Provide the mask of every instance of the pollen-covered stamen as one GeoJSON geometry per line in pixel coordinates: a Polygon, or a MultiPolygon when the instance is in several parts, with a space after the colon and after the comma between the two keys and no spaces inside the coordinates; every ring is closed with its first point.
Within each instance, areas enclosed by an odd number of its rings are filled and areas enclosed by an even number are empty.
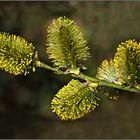
{"type": "Polygon", "coordinates": [[[117,84],[120,84],[118,80],[118,73],[115,67],[114,62],[112,59],[110,61],[104,60],[101,64],[97,71],[97,75],[96,76],[98,79],[106,81],[117,84]]]}
{"type": "Polygon", "coordinates": [[[96,108],[99,104],[97,103],[97,99],[98,99],[94,94],[94,90],[90,88],[87,84],[84,84],[80,82],[77,80],[72,80],[67,84],[69,85],[64,86],[56,95],[52,101],[52,108],[53,112],[54,112],[61,118],[59,119],[66,120],[70,120],[68,119],[74,120],[82,117],[86,114],[90,112],[96,108]]]}
{"type": "Polygon", "coordinates": [[[48,46],[46,51],[49,57],[49,59],[52,59],[52,61],[55,67],[61,68],[66,67],[70,69],[76,69],[77,66],[80,60],[86,60],[89,56],[89,47],[87,46],[87,42],[83,35],[83,34],[80,30],[80,29],[73,20],[71,20],[65,17],[60,17],[52,22],[50,26],[48,27],[47,46],[48,46]]]}
{"type": "Polygon", "coordinates": [[[13,35],[9,35],[8,33],[0,33],[0,68],[10,73],[15,75],[24,74],[24,75],[28,74],[30,69],[32,68],[31,64],[33,60],[34,48],[31,43],[27,43],[23,38],[13,35]]]}
{"type": "Polygon", "coordinates": [[[129,40],[125,42],[122,42],[117,49],[117,53],[116,53],[114,58],[115,66],[118,72],[119,77],[119,81],[123,83],[129,83],[130,85],[135,84],[140,84],[140,43],[136,43],[138,42],[134,40],[129,40]]]}

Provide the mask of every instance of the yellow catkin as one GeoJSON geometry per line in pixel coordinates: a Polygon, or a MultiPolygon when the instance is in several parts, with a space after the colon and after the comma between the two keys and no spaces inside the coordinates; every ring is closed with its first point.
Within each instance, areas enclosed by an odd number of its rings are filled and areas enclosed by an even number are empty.
{"type": "Polygon", "coordinates": [[[33,60],[34,48],[32,44],[31,43],[27,43],[24,39],[18,36],[12,35],[7,34],[9,33],[0,33],[0,69],[5,70],[5,71],[15,75],[24,74],[24,75],[28,74],[30,69],[31,69],[31,64],[33,60]]]}
{"type": "Polygon", "coordinates": [[[132,40],[131,39],[121,43],[117,49],[117,53],[115,55],[114,60],[115,64],[115,68],[117,69],[119,80],[119,82],[123,84],[123,83],[134,84],[140,83],[140,44],[136,42],[138,41],[132,40]]]}
{"type": "Polygon", "coordinates": [[[58,115],[60,119],[65,120],[74,120],[80,118],[89,112],[90,112],[96,108],[96,106],[98,106],[97,100],[94,95],[93,91],[86,85],[86,86],[82,83],[77,80],[71,80],[69,83],[60,90],[58,92],[54,98],[51,103],[52,104],[52,108],[53,112],[54,112],[58,115]]]}
{"type": "Polygon", "coordinates": [[[96,76],[98,79],[106,81],[117,84],[120,84],[118,80],[118,72],[116,70],[115,65],[113,60],[111,59],[112,60],[107,61],[109,60],[104,60],[99,67],[97,71],[97,75],[96,76]]]}
{"type": "Polygon", "coordinates": [[[87,42],[83,34],[80,30],[80,29],[73,20],[71,20],[65,17],[59,17],[58,19],[54,19],[50,26],[48,27],[47,32],[48,30],[47,43],[47,47],[46,51],[50,60],[51,58],[55,67],[64,68],[62,67],[69,68],[73,68],[77,67],[78,62],[82,60],[85,60],[90,56],[89,51],[89,47],[87,46],[87,42]]]}

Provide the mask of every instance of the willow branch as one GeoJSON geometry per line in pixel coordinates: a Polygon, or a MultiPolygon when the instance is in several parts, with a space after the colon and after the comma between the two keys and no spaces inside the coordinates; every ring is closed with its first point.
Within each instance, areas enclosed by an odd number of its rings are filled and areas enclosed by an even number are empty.
{"type": "Polygon", "coordinates": [[[137,88],[132,88],[129,86],[124,86],[116,84],[101,80],[91,77],[88,76],[81,73],[81,74],[77,76],[73,76],[75,77],[86,80],[90,80],[89,81],[98,83],[99,86],[105,86],[118,89],[132,92],[139,93],[140,93],[140,90],[136,89],[137,88]]]}
{"type": "Polygon", "coordinates": [[[96,83],[98,83],[99,86],[105,86],[118,89],[127,91],[131,92],[140,93],[140,90],[135,88],[133,88],[129,86],[124,86],[112,83],[106,81],[100,80],[96,78],[91,77],[83,74],[83,73],[78,74],[80,75],[71,74],[67,72],[62,71],[56,68],[54,68],[42,62],[38,61],[36,61],[36,67],[38,67],[50,70],[58,74],[62,74],[64,75],[69,74],[73,77],[75,77],[83,80],[90,81],[96,83]]]}

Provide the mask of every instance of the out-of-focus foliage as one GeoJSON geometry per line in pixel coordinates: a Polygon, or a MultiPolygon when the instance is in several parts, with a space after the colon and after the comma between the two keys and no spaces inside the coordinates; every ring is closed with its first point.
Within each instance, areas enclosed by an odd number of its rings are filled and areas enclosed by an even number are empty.
{"type": "MultiPolygon", "coordinates": [[[[67,138],[120,138],[139,138],[140,134],[139,132],[140,128],[139,123],[140,123],[139,102],[139,96],[132,98],[136,94],[123,95],[117,103],[105,102],[102,108],[92,113],[84,119],[74,122],[63,123],[56,120],[49,109],[50,102],[55,92],[59,89],[71,79],[68,77],[62,76],[58,76],[49,71],[39,69],[35,72],[25,77],[20,76],[14,77],[2,71],[0,73],[0,138],[67,138]]],[[[90,52],[92,56],[85,65],[88,69],[84,73],[94,76],[99,65],[104,59],[111,59],[119,43],[134,37],[138,41],[140,41],[139,29],[140,21],[139,15],[140,11],[140,2],[114,1],[107,2],[95,1],[57,1],[29,2],[25,1],[17,2],[12,1],[8,2],[0,1],[0,32],[7,32],[21,36],[30,42],[33,42],[34,47],[38,50],[39,54],[41,60],[50,63],[46,56],[45,49],[46,49],[45,42],[47,34],[47,27],[53,19],[62,16],[74,19],[81,28],[82,31],[89,42],[90,52]]]]}

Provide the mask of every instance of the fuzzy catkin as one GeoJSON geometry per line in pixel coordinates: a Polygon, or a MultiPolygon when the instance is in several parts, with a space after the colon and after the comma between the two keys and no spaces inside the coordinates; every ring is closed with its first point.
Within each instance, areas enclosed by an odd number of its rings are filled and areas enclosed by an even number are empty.
{"type": "Polygon", "coordinates": [[[118,72],[119,81],[123,84],[123,83],[127,83],[131,85],[132,84],[140,84],[140,43],[136,43],[138,42],[134,40],[132,40],[131,39],[121,43],[117,49],[117,53],[115,55],[114,60],[115,66],[118,72]]]}
{"type": "Polygon", "coordinates": [[[54,65],[54,66],[59,68],[64,67],[73,68],[77,67],[77,65],[81,60],[85,60],[90,56],[89,51],[89,47],[87,46],[87,42],[79,28],[74,21],[75,20],[71,20],[65,17],[61,17],[59,18],[54,20],[48,28],[47,31],[48,31],[47,42],[47,47],[46,51],[50,60],[51,58],[54,65]]]}
{"type": "Polygon", "coordinates": [[[26,42],[25,39],[22,38],[18,36],[12,35],[7,34],[9,33],[0,33],[0,69],[5,70],[5,71],[15,75],[24,74],[24,75],[28,74],[31,68],[32,68],[31,64],[33,60],[34,49],[33,45],[26,42]]]}
{"type": "Polygon", "coordinates": [[[60,90],[58,92],[55,96],[51,103],[52,104],[52,108],[53,112],[54,112],[58,115],[60,119],[65,120],[70,120],[68,119],[74,120],[82,117],[86,114],[90,112],[95,109],[98,105],[96,97],[94,95],[93,91],[86,85],[77,80],[71,80],[69,83],[60,90]]]}

